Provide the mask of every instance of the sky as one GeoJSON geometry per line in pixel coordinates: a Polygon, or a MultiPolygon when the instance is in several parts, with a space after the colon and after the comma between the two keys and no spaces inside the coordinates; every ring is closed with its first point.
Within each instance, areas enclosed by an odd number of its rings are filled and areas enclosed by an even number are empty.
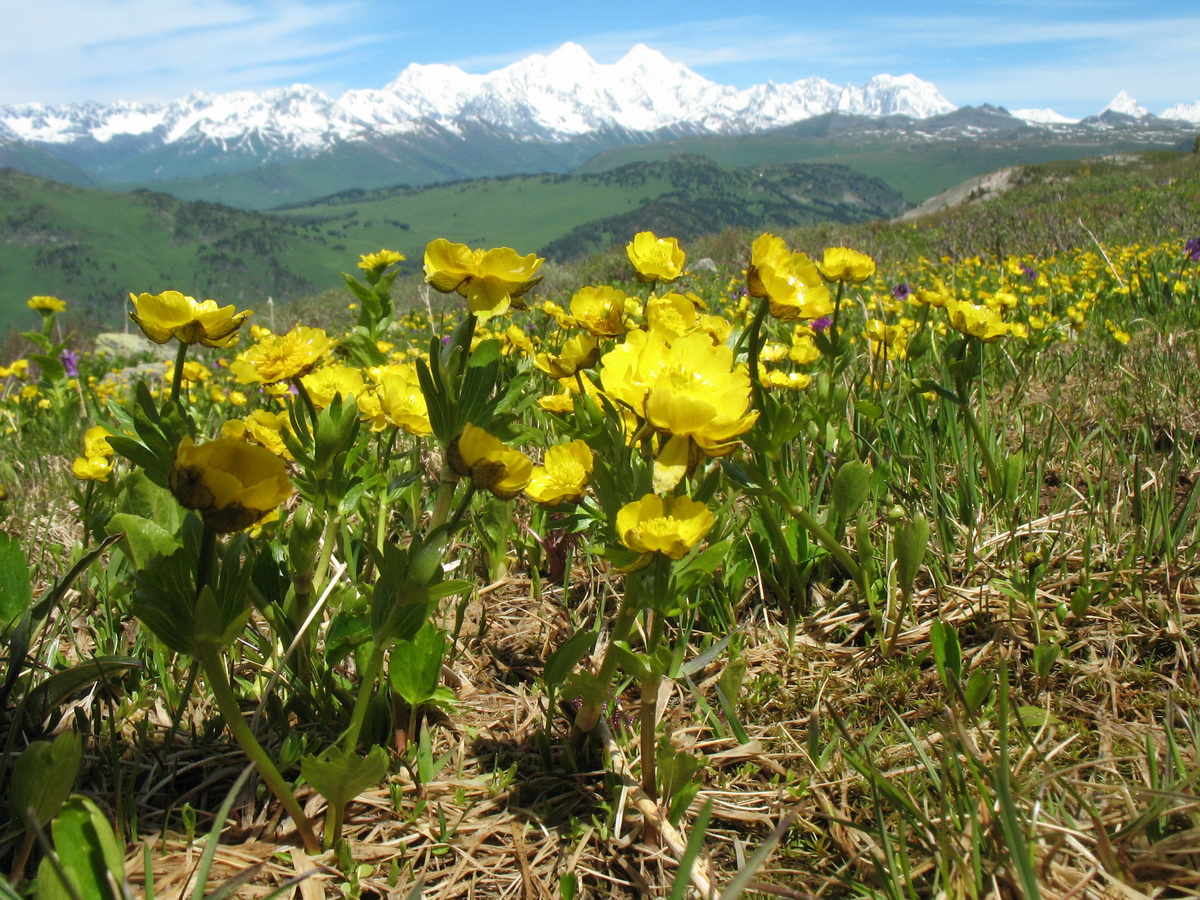
{"type": "Polygon", "coordinates": [[[613,63],[637,43],[644,43],[712,81],[741,88],[768,81],[789,82],[817,75],[839,84],[862,85],[875,74],[913,74],[932,83],[956,106],[990,103],[1011,109],[1050,108],[1073,118],[1097,113],[1123,89],[1154,114],[1179,102],[1200,102],[1200,4],[1193,0],[1020,0],[905,3],[877,0],[830,4],[827,0],[758,0],[751,4],[705,0],[631,0],[486,3],[478,0],[85,0],[0,0],[0,104],[136,101],[168,101],[198,90],[210,93],[309,84],[336,98],[349,89],[384,87],[410,63],[455,65],[471,73],[486,73],[535,53],[548,53],[569,40],[582,45],[598,63],[613,63]]]}

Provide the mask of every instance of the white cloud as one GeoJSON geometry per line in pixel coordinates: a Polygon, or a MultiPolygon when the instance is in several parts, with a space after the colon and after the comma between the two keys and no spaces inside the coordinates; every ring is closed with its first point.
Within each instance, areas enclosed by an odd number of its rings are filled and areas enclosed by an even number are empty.
{"type": "Polygon", "coordinates": [[[0,102],[138,99],[170,100],[200,87],[212,91],[259,87],[281,80],[302,80],[306,73],[335,56],[372,40],[341,27],[357,18],[362,2],[302,3],[273,0],[265,4],[236,0],[55,0],[51,4],[21,3],[6,15],[0,43],[0,102]]]}

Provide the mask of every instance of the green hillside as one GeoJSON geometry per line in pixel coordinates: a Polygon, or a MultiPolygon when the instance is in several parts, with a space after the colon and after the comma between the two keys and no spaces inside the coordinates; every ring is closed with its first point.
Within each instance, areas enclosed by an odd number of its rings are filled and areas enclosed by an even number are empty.
{"type": "Polygon", "coordinates": [[[691,156],[650,163],[633,164],[610,171],[581,176],[545,175],[496,178],[416,189],[401,188],[346,192],[318,203],[278,212],[280,217],[319,225],[339,240],[354,245],[387,244],[411,256],[419,255],[428,241],[440,236],[475,246],[511,245],[524,252],[532,249],[560,262],[595,252],[647,227],[685,239],[731,227],[778,227],[827,220],[845,222],[866,221],[898,214],[906,205],[883,181],[864,178],[843,167],[790,164],[749,170],[723,167],[704,157],[691,156]]]}
{"type": "Polygon", "coordinates": [[[700,156],[632,165],[587,176],[545,175],[480,179],[420,189],[400,187],[347,191],[314,204],[270,213],[257,213],[145,191],[118,193],[66,185],[7,170],[0,171],[0,213],[6,225],[6,239],[0,246],[0,271],[5,293],[0,308],[0,330],[22,320],[24,301],[33,294],[53,294],[69,302],[75,315],[89,316],[105,326],[121,322],[129,292],[175,290],[237,303],[258,303],[270,295],[282,302],[335,287],[358,255],[385,247],[403,252],[417,268],[426,243],[439,236],[476,246],[505,245],[564,261],[602,249],[648,227],[686,239],[730,227],[781,227],[822,221],[861,222],[893,215],[905,208],[902,199],[885,184],[840,167],[790,165],[748,170],[726,168],[700,156]]]}
{"type": "MultiPolygon", "coordinates": [[[[881,178],[909,202],[916,204],[967,179],[1005,166],[1025,165],[1174,146],[1180,136],[1081,131],[1059,137],[1012,120],[1011,129],[986,136],[961,137],[959,132],[945,128],[923,132],[886,129],[854,117],[827,114],[776,130],[752,135],[689,137],[649,144],[620,146],[601,153],[576,170],[578,175],[602,172],[636,162],[658,161],[682,154],[700,154],[727,166],[750,167],[792,162],[841,164],[869,177],[881,178]]],[[[953,114],[970,128],[969,111],[953,114]]]]}
{"type": "Polygon", "coordinates": [[[122,320],[129,292],[175,290],[242,303],[261,302],[266,296],[287,297],[313,292],[329,284],[349,254],[315,227],[208,203],[188,203],[164,194],[145,192],[117,193],[62,184],[5,169],[0,171],[0,216],[4,224],[4,240],[0,244],[0,283],[4,287],[0,308],[0,331],[24,320],[24,301],[33,294],[52,294],[68,302],[73,314],[111,325],[122,320]]]}

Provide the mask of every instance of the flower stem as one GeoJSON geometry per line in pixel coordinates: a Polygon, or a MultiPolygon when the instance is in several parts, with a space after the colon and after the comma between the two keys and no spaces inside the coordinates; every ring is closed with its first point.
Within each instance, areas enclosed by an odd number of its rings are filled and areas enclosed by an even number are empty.
{"type": "Polygon", "coordinates": [[[342,739],[347,752],[354,752],[357,746],[374,686],[383,667],[385,651],[385,641],[376,641],[367,664],[362,674],[349,725],[342,739]]]}
{"type": "Polygon", "coordinates": [[[321,846],[295,795],[245,721],[229,681],[225,666],[217,648],[211,645],[203,645],[198,650],[199,658],[220,712],[230,732],[243,751],[255,766],[261,778],[280,801],[293,819],[306,852],[313,855],[321,852],[321,846]]]}
{"type": "Polygon", "coordinates": [[[188,344],[181,341],[178,349],[173,372],[170,396],[170,401],[173,402],[177,400],[181,387],[184,363],[188,348],[188,344]]]}
{"type": "Polygon", "coordinates": [[[798,505],[788,505],[786,508],[791,516],[799,521],[804,528],[836,559],[850,575],[858,588],[864,602],[870,602],[867,583],[862,569],[850,553],[838,542],[836,538],[805,509],[798,505]]]}

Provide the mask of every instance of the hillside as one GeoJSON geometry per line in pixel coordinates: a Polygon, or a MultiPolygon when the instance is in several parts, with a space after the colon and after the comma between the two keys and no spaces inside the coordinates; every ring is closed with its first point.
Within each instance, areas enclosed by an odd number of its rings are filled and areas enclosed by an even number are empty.
{"type": "Polygon", "coordinates": [[[884,184],[837,166],[780,165],[755,171],[725,168],[699,156],[652,163],[639,163],[588,176],[547,175],[481,179],[423,188],[395,187],[342,192],[318,203],[271,213],[248,212],[213,203],[184,201],[160,192],[119,193],[66,185],[7,170],[0,171],[0,212],[7,230],[0,248],[0,271],[7,293],[0,311],[0,329],[8,329],[32,294],[53,294],[69,302],[74,312],[110,326],[120,323],[129,291],[177,289],[239,303],[256,302],[269,295],[282,302],[337,286],[357,255],[386,247],[403,252],[417,269],[426,243],[440,236],[475,246],[507,245],[562,261],[599,251],[641,229],[654,228],[686,238],[735,226],[758,228],[794,226],[822,220],[858,222],[893,216],[905,208],[902,199],[884,184]]]}
{"type": "Polygon", "coordinates": [[[1071,126],[1033,127],[1000,109],[966,107],[946,115],[923,120],[894,117],[879,119],[831,113],[767,132],[735,136],[692,136],[649,144],[616,147],[599,154],[576,171],[581,174],[601,172],[637,161],[657,161],[681,154],[700,154],[728,166],[758,166],[786,162],[829,163],[844,165],[868,177],[881,178],[913,205],[969,179],[1003,167],[1157,149],[1190,149],[1192,133],[1179,123],[1107,120],[1071,126]]]}
{"type": "Polygon", "coordinates": [[[652,163],[636,163],[610,171],[583,176],[547,175],[488,179],[416,189],[397,188],[343,193],[314,204],[280,211],[279,216],[318,225],[350,245],[388,244],[416,259],[430,239],[441,235],[474,246],[511,245],[523,250],[532,249],[558,262],[600,251],[642,229],[656,230],[686,239],[732,227],[779,227],[801,225],[821,220],[860,222],[893,216],[904,208],[903,200],[882,181],[864,178],[840,166],[779,165],[756,170],[727,168],[702,157],[690,156],[652,163]]]}
{"type": "Polygon", "coordinates": [[[72,186],[5,169],[0,170],[0,219],[4,224],[4,237],[0,244],[0,276],[5,290],[0,309],[0,330],[6,330],[25,313],[24,301],[33,294],[53,294],[68,302],[73,316],[86,317],[111,326],[122,321],[129,292],[177,289],[239,303],[310,293],[326,285],[348,253],[313,226],[208,203],[185,202],[165,194],[142,191],[122,193],[72,186]]]}

